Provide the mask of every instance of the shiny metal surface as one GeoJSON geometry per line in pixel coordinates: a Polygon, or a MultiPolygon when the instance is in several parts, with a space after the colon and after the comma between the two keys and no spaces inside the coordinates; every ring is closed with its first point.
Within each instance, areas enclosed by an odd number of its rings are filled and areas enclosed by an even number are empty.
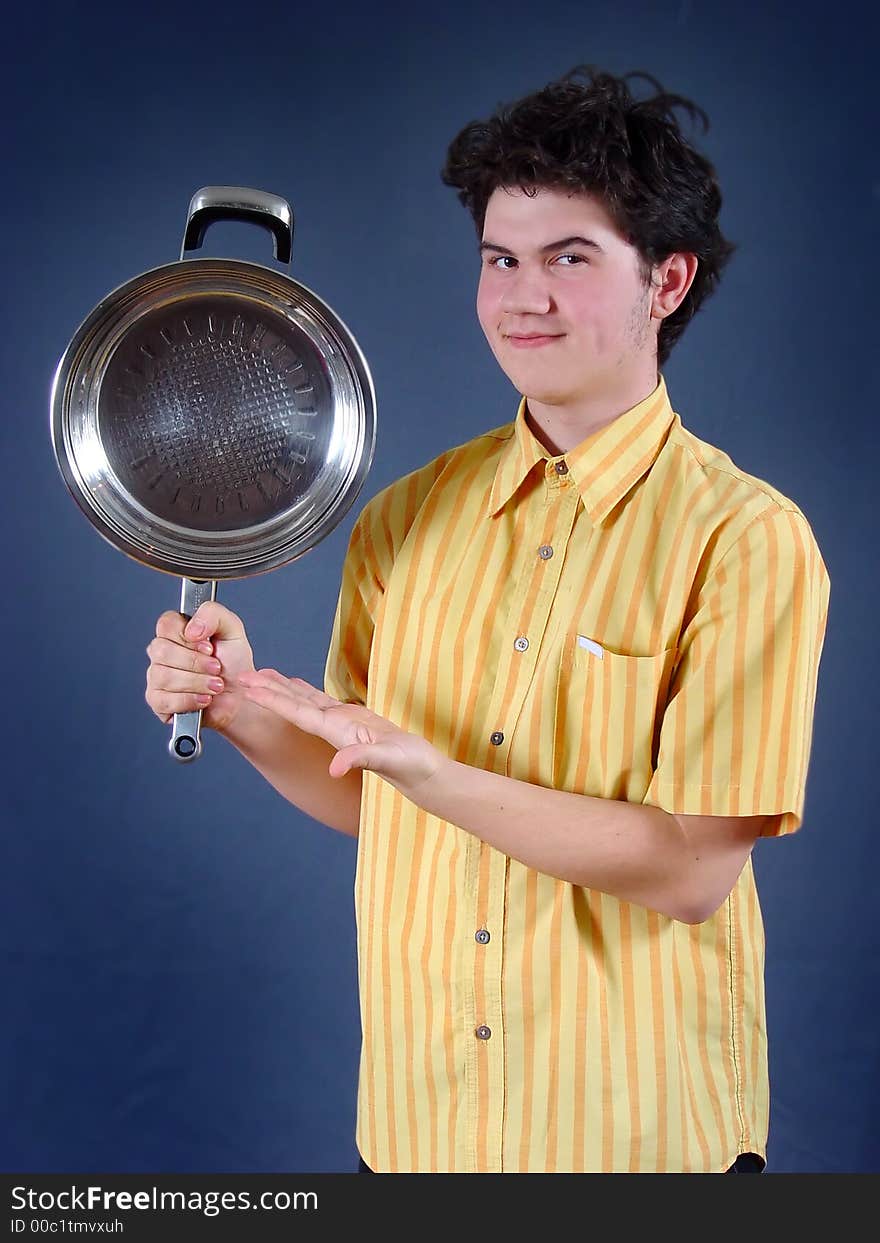
{"type": "MultiPolygon", "coordinates": [[[[183,762],[188,762],[196,759],[200,756],[202,749],[200,733],[202,714],[201,709],[194,712],[175,714],[172,723],[172,733],[168,746],[172,757],[183,762]]],[[[217,581],[195,581],[184,578],[181,585],[180,611],[188,621],[201,605],[216,598],[217,581]]]]}
{"type": "Polygon", "coordinates": [[[144,565],[193,578],[234,578],[275,568],[297,558],[323,538],[344,516],[370,468],[375,440],[375,396],[368,366],[345,325],[313,292],[272,270],[240,261],[198,259],[174,263],[140,275],[104,299],[80,327],[58,365],[52,389],[52,437],[59,468],[78,504],[105,538],[144,565]]]}
{"type": "MultiPolygon", "coordinates": [[[[55,460],[73,498],[103,538],[140,563],[183,578],[182,604],[215,597],[217,581],[266,572],[292,562],[329,534],[351,507],[372,465],[376,428],[375,390],[366,360],[347,326],[317,294],[276,269],[232,259],[182,259],[138,275],[107,295],[78,327],[56,368],[50,396],[50,429],[55,460]]],[[[276,259],[290,262],[293,214],[284,198],[243,187],[211,186],[198,191],[190,201],[181,253],[200,246],[207,226],[218,220],[235,219],[258,223],[273,234],[276,259]]],[[[170,748],[178,760],[198,757],[200,712],[175,719],[170,748]]]]}
{"type": "Polygon", "coordinates": [[[273,233],[275,258],[289,265],[292,253],[293,216],[289,203],[280,196],[248,187],[232,186],[206,186],[195,192],[190,201],[180,255],[183,260],[187,251],[201,246],[207,227],[216,220],[240,220],[254,222],[273,233]]]}

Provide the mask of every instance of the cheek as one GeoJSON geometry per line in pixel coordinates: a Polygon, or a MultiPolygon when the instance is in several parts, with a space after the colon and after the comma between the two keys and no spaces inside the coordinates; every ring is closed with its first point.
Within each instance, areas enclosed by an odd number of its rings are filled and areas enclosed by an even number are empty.
{"type": "Polygon", "coordinates": [[[477,290],[476,307],[478,319],[484,331],[488,334],[497,325],[498,315],[498,297],[490,280],[481,275],[477,290]]]}
{"type": "Polygon", "coordinates": [[[620,295],[620,290],[598,286],[590,290],[589,297],[578,298],[576,304],[568,307],[569,320],[578,323],[582,333],[591,337],[597,348],[611,347],[629,328],[632,312],[632,304],[620,295]]]}

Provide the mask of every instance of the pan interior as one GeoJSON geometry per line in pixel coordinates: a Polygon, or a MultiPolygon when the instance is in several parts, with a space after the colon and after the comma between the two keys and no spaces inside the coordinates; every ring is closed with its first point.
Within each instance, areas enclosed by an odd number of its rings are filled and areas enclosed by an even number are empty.
{"type": "Polygon", "coordinates": [[[98,431],[107,461],[124,488],[154,517],[192,530],[218,533],[249,528],[282,515],[307,494],[324,466],[333,434],[334,398],[326,363],[308,335],[293,321],[244,296],[211,294],[197,295],[146,312],[128,329],[108,361],[97,402],[98,431]]]}

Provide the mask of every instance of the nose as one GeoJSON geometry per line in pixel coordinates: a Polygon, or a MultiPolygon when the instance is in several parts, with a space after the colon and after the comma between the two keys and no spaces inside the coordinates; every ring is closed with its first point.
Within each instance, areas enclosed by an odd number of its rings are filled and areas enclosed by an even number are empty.
{"type": "Polygon", "coordinates": [[[552,309],[552,300],[545,273],[540,268],[534,269],[523,263],[521,266],[506,275],[502,305],[503,310],[510,315],[544,314],[552,309]]]}

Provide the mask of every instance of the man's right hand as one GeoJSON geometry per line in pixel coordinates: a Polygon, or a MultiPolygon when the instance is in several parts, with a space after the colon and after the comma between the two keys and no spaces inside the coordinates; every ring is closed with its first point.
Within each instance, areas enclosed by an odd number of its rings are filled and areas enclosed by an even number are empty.
{"type": "Polygon", "coordinates": [[[239,673],[254,670],[253,654],[240,618],[222,605],[212,601],[201,605],[189,621],[179,612],[165,612],[158,618],[155,635],[146,650],[150,662],[147,671],[146,703],[163,723],[169,724],[173,715],[202,710],[202,725],[217,730],[226,729],[243,706],[250,707],[236,686],[239,673]]]}
{"type": "Polygon", "coordinates": [[[220,732],[285,799],[319,821],[352,837],[358,834],[363,775],[355,768],[340,778],[331,777],[328,770],[337,749],[321,739],[303,731],[245,697],[237,680],[243,672],[254,672],[253,654],[240,617],[214,601],[202,604],[189,621],[179,612],[165,612],[157,620],[156,635],[146,649],[149,660],[145,701],[162,723],[169,724],[173,715],[202,710],[202,724],[220,732]]]}

